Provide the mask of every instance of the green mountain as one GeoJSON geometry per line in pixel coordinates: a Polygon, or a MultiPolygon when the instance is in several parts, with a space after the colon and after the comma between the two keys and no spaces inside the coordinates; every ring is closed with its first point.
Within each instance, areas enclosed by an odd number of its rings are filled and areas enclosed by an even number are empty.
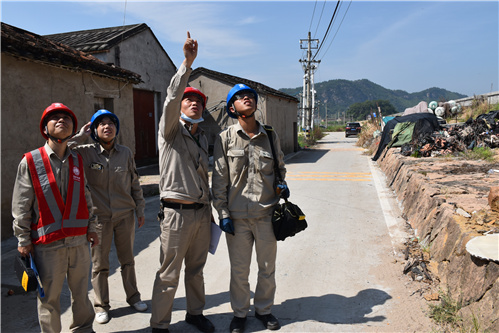
{"type": "MultiPolygon", "coordinates": [[[[428,103],[433,100],[438,102],[452,100],[467,97],[466,95],[448,91],[444,89],[434,87],[419,92],[411,93],[401,90],[393,90],[387,89],[366,79],[352,81],[339,79],[317,83],[315,84],[316,96],[316,101],[320,101],[320,104],[325,105],[324,101],[327,101],[328,116],[331,115],[341,114],[346,111],[351,104],[356,103],[360,103],[372,100],[388,100],[395,108],[399,112],[403,112],[406,108],[416,106],[419,102],[424,101],[428,103]]],[[[298,94],[304,90],[301,86],[296,88],[288,88],[278,89],[282,92],[298,98],[298,94]]],[[[322,113],[325,106],[319,106],[322,113]]]]}

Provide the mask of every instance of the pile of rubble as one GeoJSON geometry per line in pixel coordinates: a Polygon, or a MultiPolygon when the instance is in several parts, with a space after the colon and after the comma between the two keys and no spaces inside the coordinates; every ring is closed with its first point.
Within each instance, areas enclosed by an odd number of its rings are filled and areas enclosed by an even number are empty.
{"type": "Polygon", "coordinates": [[[401,154],[405,156],[410,156],[414,154],[423,157],[432,157],[453,154],[477,147],[499,148],[499,109],[479,116],[474,119],[470,118],[465,124],[448,124],[441,129],[432,133],[420,133],[414,132],[412,141],[401,146],[401,154]]]}

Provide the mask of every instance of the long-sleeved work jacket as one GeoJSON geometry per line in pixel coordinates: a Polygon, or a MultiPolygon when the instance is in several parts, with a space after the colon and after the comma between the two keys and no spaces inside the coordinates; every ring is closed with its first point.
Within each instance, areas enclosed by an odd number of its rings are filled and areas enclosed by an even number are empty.
{"type": "Polygon", "coordinates": [[[172,77],[163,108],[163,112],[159,124],[158,138],[160,179],[159,181],[160,199],[175,199],[206,204],[210,204],[210,197],[208,177],[208,142],[203,130],[199,127],[194,135],[190,134],[183,121],[179,119],[182,99],[187,82],[192,69],[188,69],[182,64],[176,74],[172,77]]]}
{"type": "MultiPolygon", "coordinates": [[[[275,180],[274,161],[268,135],[263,126],[259,124],[259,133],[251,138],[245,132],[239,123],[230,126],[219,134],[216,140],[214,148],[214,167],[212,183],[213,203],[221,219],[228,217],[235,219],[246,218],[244,219],[259,218],[271,214],[274,206],[280,199],[275,190],[275,180]]],[[[281,175],[284,181],[286,171],[284,161],[284,155],[281,150],[280,143],[277,133],[273,131],[273,141],[281,175]]]]}
{"type": "Polygon", "coordinates": [[[108,152],[97,142],[90,144],[79,144],[85,140],[85,136],[76,135],[68,145],[72,149],[80,153],[84,161],[85,172],[91,192],[96,214],[101,222],[113,220],[118,220],[129,215],[131,211],[135,211],[137,217],[141,217],[145,216],[145,202],[136,167],[132,152],[128,147],[121,145],[115,143],[114,147],[108,152]]]}

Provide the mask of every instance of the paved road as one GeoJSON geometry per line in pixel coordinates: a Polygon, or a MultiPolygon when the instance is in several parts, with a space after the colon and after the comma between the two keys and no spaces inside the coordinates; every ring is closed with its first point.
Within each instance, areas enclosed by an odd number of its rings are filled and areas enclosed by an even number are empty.
{"type": "MultiPolygon", "coordinates": [[[[290,201],[298,203],[307,216],[309,227],[301,233],[278,244],[277,291],[273,313],[281,320],[282,332],[428,332],[432,330],[431,321],[424,315],[425,303],[415,291],[422,287],[402,274],[403,265],[401,251],[403,237],[407,236],[404,222],[399,216],[398,208],[390,191],[385,188],[383,176],[367,155],[362,155],[362,150],[355,146],[356,137],[344,138],[343,133],[331,133],[323,139],[317,149],[302,151],[287,159],[288,181],[291,191],[290,201]]],[[[2,332],[39,332],[34,294],[22,295],[11,270],[15,249],[6,242],[2,246],[2,332]],[[8,288],[16,291],[15,296],[6,296],[8,288]]],[[[207,301],[205,315],[212,320],[218,332],[226,332],[232,317],[228,296],[229,264],[225,240],[223,235],[215,255],[209,255],[205,271],[207,301]]],[[[152,285],[159,262],[159,228],[155,218],[158,208],[158,196],[147,198],[146,225],[136,232],[136,263],[139,285],[143,300],[150,306],[152,285]]],[[[144,313],[136,313],[126,303],[115,253],[111,252],[112,263],[110,280],[111,300],[110,323],[103,325],[95,323],[94,328],[97,332],[149,332],[150,309],[144,313]]],[[[183,321],[185,314],[185,294],[182,280],[175,299],[171,332],[198,332],[183,321]]],[[[69,294],[66,288],[63,297],[63,327],[67,329],[70,321],[69,294]]],[[[251,310],[246,332],[266,331],[251,310]]],[[[252,265],[250,284],[253,290],[256,280],[256,264],[252,265]]]]}

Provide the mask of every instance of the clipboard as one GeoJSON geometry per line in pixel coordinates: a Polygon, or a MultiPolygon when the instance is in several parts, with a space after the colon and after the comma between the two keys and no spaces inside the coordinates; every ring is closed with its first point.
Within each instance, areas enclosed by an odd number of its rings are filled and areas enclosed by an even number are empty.
{"type": "Polygon", "coordinates": [[[44,292],[43,285],[34,261],[31,255],[31,254],[29,255],[30,259],[30,266],[33,271],[34,271],[38,286],[38,291],[41,298],[45,297],[44,296],[44,292]]]}

